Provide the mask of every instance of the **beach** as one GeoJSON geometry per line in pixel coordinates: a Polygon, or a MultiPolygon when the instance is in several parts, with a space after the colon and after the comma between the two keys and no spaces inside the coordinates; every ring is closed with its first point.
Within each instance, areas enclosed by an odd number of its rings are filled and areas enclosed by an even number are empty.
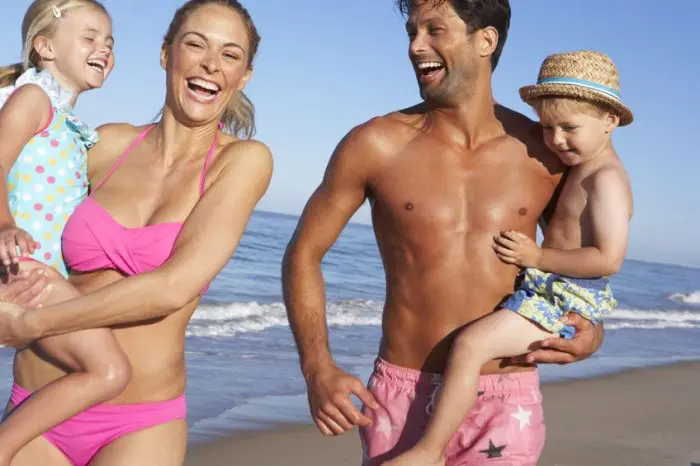
{"type": "MultiPolygon", "coordinates": [[[[263,455],[280,454],[286,460],[303,462],[305,455],[336,454],[335,459],[309,458],[307,464],[358,464],[359,453],[356,434],[326,440],[306,425],[309,421],[304,382],[300,373],[298,356],[280,292],[280,260],[297,223],[298,217],[256,211],[234,256],[212,284],[186,330],[187,398],[191,455],[190,464],[281,464],[263,455]],[[206,462],[204,456],[221,454],[218,449],[234,449],[225,462],[206,462]]],[[[619,306],[605,321],[606,336],[602,347],[587,360],[565,366],[541,365],[540,378],[545,384],[545,406],[549,432],[543,465],[675,464],[689,466],[690,461],[680,462],[675,459],[693,453],[686,442],[688,434],[700,446],[700,430],[694,420],[699,418],[691,393],[700,393],[700,386],[692,371],[676,364],[700,360],[700,269],[666,264],[627,260],[621,272],[610,279],[619,306]],[[584,429],[578,444],[565,435],[578,429],[584,429]],[[599,452],[601,459],[576,461],[599,452]],[[622,412],[611,420],[613,408],[622,412]],[[610,449],[626,457],[615,458],[610,449]]],[[[381,318],[385,294],[385,276],[371,227],[350,223],[323,262],[330,344],[335,360],[344,369],[366,382],[370,375],[381,337],[381,318]]],[[[13,349],[0,347],[0,398],[7,400],[12,384],[13,349]]],[[[693,461],[700,463],[700,454],[693,461]]]]}
{"type": "MultiPolygon", "coordinates": [[[[633,370],[588,379],[546,383],[542,387],[547,428],[547,441],[539,466],[588,466],[593,465],[638,466],[690,466],[700,460],[700,364],[694,362],[633,370]]],[[[360,444],[356,431],[334,438],[320,436],[314,425],[285,425],[265,432],[237,431],[227,438],[193,446],[188,454],[187,466],[234,465],[238,466],[305,465],[359,466],[361,458],[360,444]]]]}

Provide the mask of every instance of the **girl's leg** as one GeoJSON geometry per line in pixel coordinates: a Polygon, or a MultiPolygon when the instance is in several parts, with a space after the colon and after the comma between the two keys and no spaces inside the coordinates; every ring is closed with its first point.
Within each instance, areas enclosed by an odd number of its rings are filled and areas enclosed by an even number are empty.
{"type": "Polygon", "coordinates": [[[444,464],[444,451],[475,403],[481,367],[489,361],[497,358],[512,357],[528,352],[534,343],[552,335],[530,321],[510,310],[501,309],[468,326],[457,336],[451,350],[443,382],[433,414],[423,437],[413,449],[385,464],[394,466],[415,464],[436,465],[444,464]]]}
{"type": "Polygon", "coordinates": [[[43,437],[37,437],[21,449],[9,465],[14,466],[73,466],[67,458],[54,446],[43,437]]]}
{"type": "MultiPolygon", "coordinates": [[[[37,465],[54,466],[72,466],[66,457],[53,445],[49,441],[42,437],[37,437],[21,449],[12,460],[11,466],[33,466],[37,465]]],[[[9,401],[2,416],[3,420],[14,408],[9,401]]]]}
{"type": "MultiPolygon", "coordinates": [[[[120,394],[129,382],[131,370],[128,360],[109,329],[91,329],[47,338],[37,342],[39,349],[49,357],[74,372],[54,381],[37,391],[10,414],[0,426],[0,466],[10,465],[10,461],[21,448],[46,431],[93,405],[110,400],[120,394]]],[[[69,300],[79,295],[78,291],[55,272],[51,277],[52,292],[47,300],[47,304],[69,300]]]]}

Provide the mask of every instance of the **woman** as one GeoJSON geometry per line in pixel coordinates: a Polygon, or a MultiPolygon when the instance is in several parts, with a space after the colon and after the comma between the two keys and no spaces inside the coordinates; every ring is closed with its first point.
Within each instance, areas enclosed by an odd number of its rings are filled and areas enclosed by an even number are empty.
{"type": "MultiPolygon", "coordinates": [[[[235,0],[190,0],[175,15],[162,46],[161,63],[167,74],[166,99],[161,120],[150,126],[108,125],[100,128],[101,141],[90,153],[92,195],[77,208],[66,227],[63,238],[64,257],[72,271],[71,282],[84,296],[56,305],[25,311],[13,305],[3,303],[0,315],[0,343],[18,346],[35,339],[96,327],[112,327],[132,366],[132,380],[126,390],[109,405],[102,405],[82,413],[31,443],[17,457],[12,466],[47,465],[127,466],[136,464],[173,465],[182,464],[186,450],[184,332],[205,288],[232,256],[255,206],[265,192],[271,178],[272,160],[268,149],[259,142],[230,136],[226,133],[249,137],[253,131],[253,107],[242,92],[251,75],[253,59],[260,39],[246,10],[235,0]]],[[[17,353],[14,370],[16,386],[12,401],[17,400],[15,391],[30,393],[64,374],[60,368],[44,360],[30,348],[17,353]]]]}

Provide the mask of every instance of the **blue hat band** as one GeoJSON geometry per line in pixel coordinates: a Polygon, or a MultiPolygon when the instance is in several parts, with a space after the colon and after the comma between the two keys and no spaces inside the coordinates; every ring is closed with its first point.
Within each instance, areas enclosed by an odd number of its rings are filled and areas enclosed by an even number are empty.
{"type": "Polygon", "coordinates": [[[615,89],[593,82],[574,78],[556,77],[546,78],[538,79],[538,84],[558,84],[569,85],[586,88],[592,90],[602,93],[610,97],[619,102],[622,102],[619,94],[615,89]]]}

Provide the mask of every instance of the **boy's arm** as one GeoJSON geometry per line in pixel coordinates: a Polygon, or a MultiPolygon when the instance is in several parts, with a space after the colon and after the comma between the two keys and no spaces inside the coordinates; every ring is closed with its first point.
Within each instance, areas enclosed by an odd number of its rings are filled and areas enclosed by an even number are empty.
{"type": "Polygon", "coordinates": [[[588,189],[588,206],[594,246],[568,250],[545,248],[539,248],[532,240],[518,232],[505,232],[496,241],[495,249],[503,261],[525,267],[531,267],[572,277],[591,277],[608,276],[618,272],[624,260],[628,239],[629,221],[631,214],[628,184],[625,175],[616,169],[605,169],[595,174],[590,181],[591,185],[588,189]]]}

